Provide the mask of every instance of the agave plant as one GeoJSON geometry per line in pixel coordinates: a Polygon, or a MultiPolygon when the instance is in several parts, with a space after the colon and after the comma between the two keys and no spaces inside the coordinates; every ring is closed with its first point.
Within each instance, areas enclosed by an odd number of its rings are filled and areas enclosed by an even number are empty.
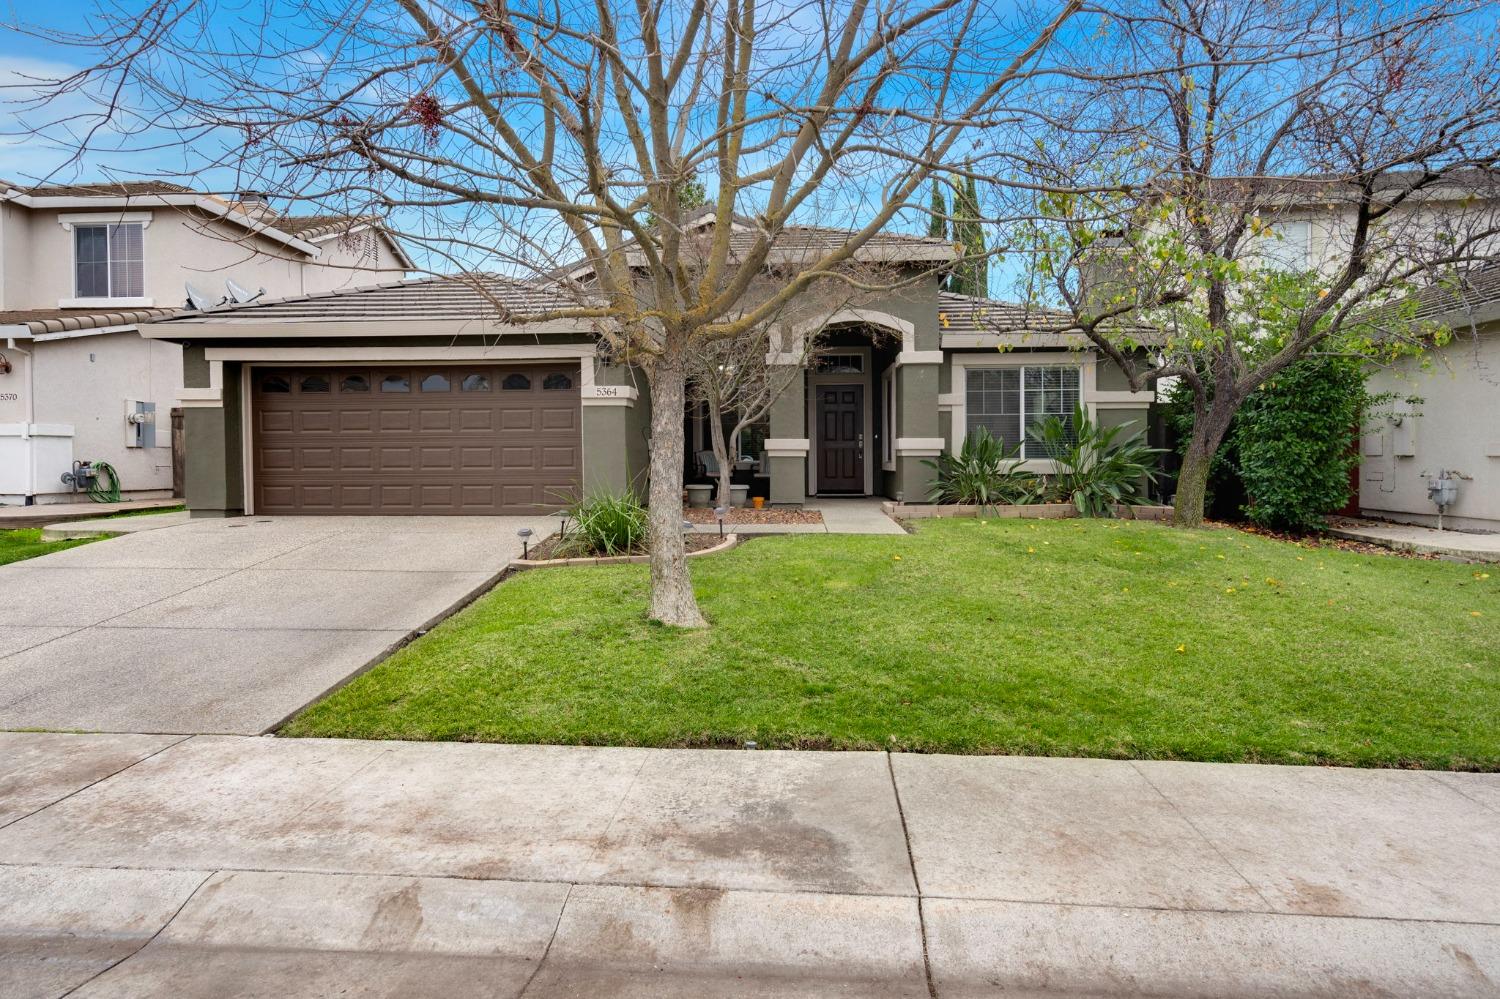
{"type": "Polygon", "coordinates": [[[1028,428],[1028,437],[1056,461],[1059,469],[1051,483],[1052,491],[1065,501],[1071,501],[1083,517],[1110,517],[1116,504],[1135,505],[1145,502],[1144,488],[1157,477],[1156,457],[1163,450],[1147,445],[1143,432],[1131,430],[1133,422],[1106,427],[1091,420],[1085,408],[1080,404],[1075,410],[1070,425],[1057,416],[1048,417],[1028,428]]]}
{"type": "Polygon", "coordinates": [[[927,498],[932,502],[968,504],[987,506],[1018,501],[1032,488],[1034,476],[1018,470],[1020,444],[1009,450],[984,427],[977,427],[966,436],[957,455],[943,454],[935,461],[922,462],[938,473],[927,498]]]}

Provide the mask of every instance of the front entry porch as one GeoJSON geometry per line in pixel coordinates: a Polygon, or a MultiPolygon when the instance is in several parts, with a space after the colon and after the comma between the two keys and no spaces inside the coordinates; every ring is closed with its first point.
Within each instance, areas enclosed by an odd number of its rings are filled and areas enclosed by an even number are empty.
{"type": "Polygon", "coordinates": [[[938,390],[941,352],[913,350],[911,326],[892,316],[880,315],[841,325],[828,334],[815,362],[793,383],[771,409],[763,453],[772,505],[801,506],[822,498],[869,497],[900,499],[925,495],[930,472],[921,462],[940,453],[938,390]]]}

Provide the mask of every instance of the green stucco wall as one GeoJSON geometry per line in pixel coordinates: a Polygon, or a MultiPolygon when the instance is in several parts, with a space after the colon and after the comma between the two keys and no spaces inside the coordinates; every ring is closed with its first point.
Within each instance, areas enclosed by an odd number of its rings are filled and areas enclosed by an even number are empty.
{"type": "MultiPolygon", "coordinates": [[[[236,363],[224,363],[223,407],[184,407],[185,501],[192,517],[222,517],[243,515],[244,479],[243,475],[242,432],[241,366],[236,363]]],[[[207,386],[207,364],[202,362],[202,349],[190,347],[184,351],[184,370],[188,385],[194,385],[194,378],[201,378],[196,387],[207,386]]]]}

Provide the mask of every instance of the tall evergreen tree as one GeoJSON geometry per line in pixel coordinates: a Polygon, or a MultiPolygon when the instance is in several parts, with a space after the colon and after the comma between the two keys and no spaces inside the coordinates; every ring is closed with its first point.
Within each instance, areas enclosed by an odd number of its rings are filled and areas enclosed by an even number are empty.
{"type": "Polygon", "coordinates": [[[975,297],[988,297],[988,268],[986,243],[980,219],[977,185],[972,176],[962,186],[954,181],[953,239],[962,249],[964,258],[955,271],[950,282],[950,290],[975,297]]]}
{"type": "Polygon", "coordinates": [[[941,189],[939,179],[935,177],[932,181],[929,219],[928,236],[938,238],[947,238],[948,232],[947,220],[948,210],[946,199],[941,189]]]}

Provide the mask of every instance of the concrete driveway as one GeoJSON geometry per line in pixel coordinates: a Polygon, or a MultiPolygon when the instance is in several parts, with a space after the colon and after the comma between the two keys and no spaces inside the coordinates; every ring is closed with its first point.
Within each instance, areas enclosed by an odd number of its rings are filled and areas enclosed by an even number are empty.
{"type": "Polygon", "coordinates": [[[515,531],[529,525],[541,536],[556,527],[550,518],[260,518],[197,520],[107,540],[0,568],[0,729],[30,728],[141,733],[263,733],[490,586],[522,548],[515,531]]]}

